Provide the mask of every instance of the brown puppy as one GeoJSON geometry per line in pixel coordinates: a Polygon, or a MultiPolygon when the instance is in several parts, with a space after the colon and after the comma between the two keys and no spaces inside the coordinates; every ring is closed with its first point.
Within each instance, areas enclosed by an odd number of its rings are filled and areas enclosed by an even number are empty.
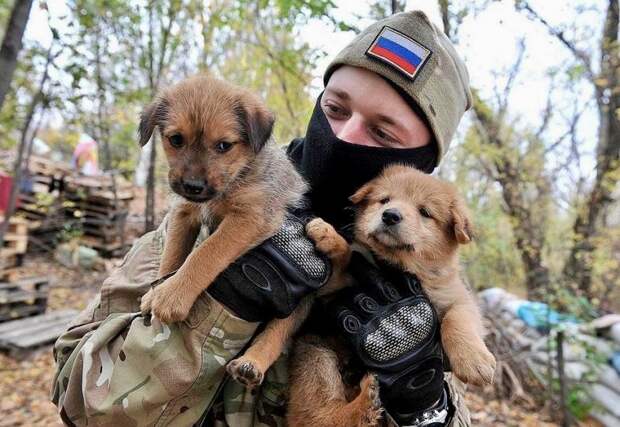
{"type": "MultiPolygon", "coordinates": [[[[453,186],[409,167],[391,165],[378,177],[360,188],[351,198],[358,210],[355,226],[355,241],[372,252],[376,256],[418,276],[426,293],[437,311],[440,319],[442,344],[456,376],[465,382],[479,384],[492,382],[496,361],[484,344],[481,316],[473,297],[460,279],[457,253],[458,245],[471,242],[471,223],[463,202],[453,186]]],[[[290,395],[287,418],[290,426],[330,426],[377,425],[379,414],[375,379],[368,375],[361,381],[359,394],[353,400],[342,379],[339,360],[342,350],[329,342],[312,337],[304,337],[297,342],[290,369],[290,395]]],[[[319,248],[328,254],[339,253],[333,264],[347,257],[343,255],[342,243],[332,226],[316,219],[307,226],[308,233],[316,242],[319,248]]],[[[330,284],[332,289],[339,286],[330,284]]]]}
{"type": "Polygon", "coordinates": [[[228,265],[241,255],[275,233],[283,223],[287,208],[298,205],[307,186],[281,149],[269,141],[274,121],[274,117],[257,97],[243,89],[211,77],[197,76],[183,81],[163,91],[142,114],[140,126],[140,141],[143,146],[150,138],[155,128],[159,129],[170,168],[168,176],[172,190],[182,197],[176,200],[171,210],[163,255],[159,271],[160,277],[178,269],[174,275],[142,297],[142,312],[150,311],[163,322],[168,323],[185,319],[196,299],[228,265]],[[207,223],[213,232],[195,251],[191,252],[202,223],[207,223]]]}
{"type": "Polygon", "coordinates": [[[480,384],[492,382],[496,361],[483,342],[484,332],[480,312],[472,295],[461,280],[458,259],[458,245],[470,243],[472,236],[472,227],[468,212],[460,196],[452,185],[416,170],[403,166],[393,166],[386,169],[381,177],[360,188],[350,199],[360,208],[355,225],[355,239],[368,248],[377,256],[417,276],[420,280],[423,288],[438,313],[441,324],[441,335],[443,347],[450,361],[453,371],[458,378],[467,383],[480,384]]]}

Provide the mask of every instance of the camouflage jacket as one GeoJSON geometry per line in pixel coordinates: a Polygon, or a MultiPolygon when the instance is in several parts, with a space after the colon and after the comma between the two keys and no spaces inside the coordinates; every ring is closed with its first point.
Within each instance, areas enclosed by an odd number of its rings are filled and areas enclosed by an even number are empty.
{"type": "MultiPolygon", "coordinates": [[[[166,219],[158,229],[143,236],[135,243],[118,268],[104,281],[100,293],[78,316],[56,342],[53,350],[57,369],[53,382],[52,397],[65,424],[80,426],[202,426],[267,427],[284,425],[287,388],[287,361],[285,353],[268,372],[262,386],[253,393],[226,377],[225,364],[243,350],[260,325],[239,319],[206,293],[202,293],[184,322],[166,325],[155,319],[150,321],[139,313],[140,299],[156,279],[165,237],[166,219]]],[[[447,377],[457,412],[451,425],[462,426],[469,425],[469,417],[456,382],[447,377]]],[[[201,232],[197,245],[206,238],[207,232],[201,232]]]]}

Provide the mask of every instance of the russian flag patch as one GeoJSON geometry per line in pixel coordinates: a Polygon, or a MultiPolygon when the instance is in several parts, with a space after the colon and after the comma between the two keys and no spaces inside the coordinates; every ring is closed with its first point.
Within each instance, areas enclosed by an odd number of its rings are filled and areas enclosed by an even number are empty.
{"type": "Polygon", "coordinates": [[[412,79],[423,66],[432,53],[429,49],[425,47],[411,38],[391,28],[386,26],[380,32],[366,52],[367,55],[378,59],[396,68],[412,79]]]}

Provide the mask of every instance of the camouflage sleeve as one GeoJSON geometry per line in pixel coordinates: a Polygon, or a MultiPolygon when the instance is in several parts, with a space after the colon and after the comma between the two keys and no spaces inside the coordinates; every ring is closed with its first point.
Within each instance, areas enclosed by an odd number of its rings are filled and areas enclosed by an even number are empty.
{"type": "Polygon", "coordinates": [[[54,351],[57,369],[53,383],[52,400],[58,407],[62,420],[68,425],[107,426],[111,425],[134,426],[193,425],[213,402],[224,380],[226,363],[237,355],[253,335],[258,325],[239,319],[205,293],[197,301],[185,322],[168,325],[141,316],[139,310],[140,298],[149,288],[157,273],[165,236],[165,221],[159,229],[145,235],[136,242],[120,266],[105,280],[100,293],[74,321],[66,332],[55,342],[54,351]]]}

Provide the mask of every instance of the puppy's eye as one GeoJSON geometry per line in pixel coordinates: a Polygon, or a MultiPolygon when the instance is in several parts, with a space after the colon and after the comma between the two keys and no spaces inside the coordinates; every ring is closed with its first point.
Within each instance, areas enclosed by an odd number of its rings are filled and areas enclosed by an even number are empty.
{"type": "Polygon", "coordinates": [[[386,197],[380,200],[381,205],[382,204],[387,204],[390,200],[390,198],[388,197],[386,197]]]}
{"type": "Polygon", "coordinates": [[[218,152],[223,153],[224,153],[231,149],[233,145],[232,143],[225,141],[221,141],[217,143],[215,147],[218,152]]]}
{"type": "Polygon", "coordinates": [[[419,210],[420,214],[424,217],[428,218],[432,218],[432,216],[428,210],[424,207],[420,207],[419,210]]]}
{"type": "Polygon", "coordinates": [[[184,142],[181,134],[174,134],[168,137],[169,140],[171,145],[176,148],[178,148],[182,147],[184,142]]]}

